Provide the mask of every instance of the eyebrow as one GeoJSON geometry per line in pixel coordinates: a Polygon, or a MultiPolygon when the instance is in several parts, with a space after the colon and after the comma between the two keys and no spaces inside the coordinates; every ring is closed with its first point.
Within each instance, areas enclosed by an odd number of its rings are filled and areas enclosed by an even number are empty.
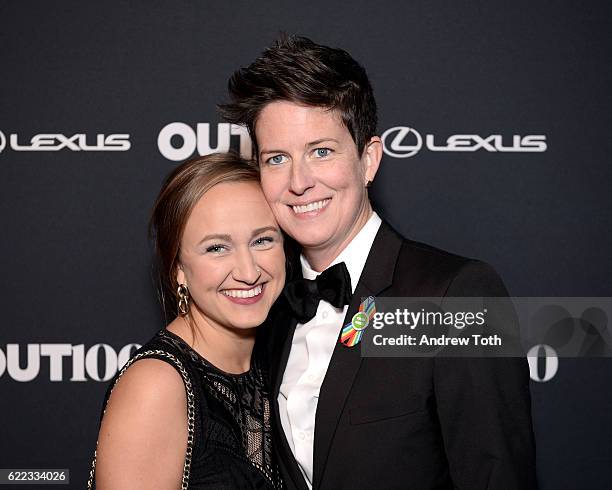
{"type": "Polygon", "coordinates": [[[267,227],[262,227],[257,229],[253,231],[253,235],[257,235],[262,233],[266,231],[270,231],[278,233],[279,232],[278,227],[270,226],[265,226],[267,227]]]}
{"type": "Polygon", "coordinates": [[[260,151],[260,156],[265,154],[278,153],[282,153],[286,152],[284,150],[276,149],[272,149],[268,150],[264,150],[260,151]]]}
{"type": "Polygon", "coordinates": [[[323,139],[316,140],[312,142],[306,144],[305,147],[310,147],[318,145],[325,142],[333,142],[338,143],[340,142],[336,139],[332,138],[321,138],[323,139]]]}
{"type": "Polygon", "coordinates": [[[216,239],[216,240],[220,240],[231,241],[231,235],[227,234],[209,234],[211,235],[207,235],[201,239],[198,243],[198,246],[206,241],[216,239]]]}
{"type": "MultiPolygon", "coordinates": [[[[325,142],[334,142],[338,144],[340,143],[337,139],[333,138],[322,138],[305,144],[305,148],[307,148],[318,145],[325,142]]],[[[260,151],[260,156],[265,154],[278,153],[285,153],[285,150],[279,149],[264,149],[260,151]]]]}

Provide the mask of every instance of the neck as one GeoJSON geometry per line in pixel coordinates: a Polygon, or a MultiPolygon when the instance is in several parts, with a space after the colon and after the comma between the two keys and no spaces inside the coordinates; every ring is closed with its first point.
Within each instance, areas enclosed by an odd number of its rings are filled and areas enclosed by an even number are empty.
{"type": "Polygon", "coordinates": [[[312,269],[317,272],[323,272],[349,244],[361,230],[370,218],[373,212],[370,202],[366,200],[349,232],[345,238],[336,242],[322,245],[319,247],[304,247],[303,253],[312,269]]]}
{"type": "Polygon", "coordinates": [[[186,317],[178,318],[167,327],[169,329],[183,338],[192,340],[188,344],[199,354],[215,366],[226,372],[234,374],[244,373],[250,369],[252,353],[255,341],[256,328],[241,329],[218,325],[206,318],[196,306],[192,305],[190,312],[190,318],[186,317]],[[173,325],[178,321],[182,322],[178,326],[173,325]],[[192,334],[195,329],[195,336],[192,334]]]}

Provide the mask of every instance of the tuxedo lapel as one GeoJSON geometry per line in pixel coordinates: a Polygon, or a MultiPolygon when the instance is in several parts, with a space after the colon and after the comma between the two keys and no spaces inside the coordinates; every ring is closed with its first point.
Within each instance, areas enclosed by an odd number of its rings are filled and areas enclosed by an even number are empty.
{"type": "MultiPolygon", "coordinates": [[[[349,348],[337,343],[334,350],[327,372],[320,390],[315,422],[314,450],[313,463],[313,487],[318,488],[321,482],[331,443],[345,403],[362,360],[361,353],[361,346],[349,348]]],[[[383,221],[373,243],[365,265],[343,323],[339,328],[339,335],[342,326],[346,325],[357,311],[363,298],[371,295],[375,296],[391,285],[395,266],[402,242],[401,237],[394,232],[390,226],[383,221]]]]}
{"type": "Polygon", "coordinates": [[[274,335],[276,341],[272,352],[271,373],[272,389],[271,402],[274,407],[272,411],[272,420],[276,437],[279,462],[285,469],[284,473],[289,475],[292,481],[292,486],[285,482],[289,488],[294,488],[302,490],[308,490],[301,471],[293,455],[282,426],[279,413],[278,397],[283,376],[287,363],[297,322],[286,307],[276,317],[274,323],[276,331],[274,335]]]}
{"type": "Polygon", "coordinates": [[[276,344],[276,348],[273,355],[274,359],[272,371],[273,391],[272,396],[277,399],[285,370],[290,352],[294,333],[298,321],[286,310],[284,314],[280,315],[276,325],[278,338],[279,342],[276,344]],[[281,334],[280,330],[283,330],[281,334]]]}

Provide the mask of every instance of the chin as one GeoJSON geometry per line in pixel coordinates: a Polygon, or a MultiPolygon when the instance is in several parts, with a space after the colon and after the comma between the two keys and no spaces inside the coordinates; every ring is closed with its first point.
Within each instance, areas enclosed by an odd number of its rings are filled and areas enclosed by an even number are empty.
{"type": "Polygon", "coordinates": [[[299,222],[296,220],[291,220],[290,226],[284,227],[281,225],[286,232],[301,245],[304,247],[318,247],[330,242],[334,234],[335,227],[330,226],[329,221],[315,220],[308,222],[299,222]]]}
{"type": "Polygon", "coordinates": [[[304,229],[299,232],[292,237],[303,247],[310,248],[316,248],[320,247],[329,242],[330,236],[326,234],[318,233],[304,233],[304,229]]]}
{"type": "Polygon", "coordinates": [[[256,323],[251,320],[246,320],[244,321],[233,321],[232,324],[231,324],[234,330],[247,330],[255,328],[260,325],[260,323],[256,323]]]}
{"type": "Polygon", "coordinates": [[[237,329],[250,329],[255,328],[261,325],[266,319],[267,315],[254,314],[243,317],[232,319],[232,325],[237,329]]]}

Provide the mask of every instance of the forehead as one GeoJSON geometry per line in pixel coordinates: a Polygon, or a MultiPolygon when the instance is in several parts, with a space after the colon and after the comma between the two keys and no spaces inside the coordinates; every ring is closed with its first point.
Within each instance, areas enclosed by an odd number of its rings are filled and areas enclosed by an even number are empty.
{"type": "Polygon", "coordinates": [[[184,238],[197,238],[199,234],[218,233],[237,235],[244,233],[249,234],[254,229],[265,226],[276,225],[274,217],[258,182],[228,182],[215,185],[201,197],[194,207],[186,223],[184,234],[184,238]]]}
{"type": "Polygon", "coordinates": [[[286,101],[277,101],[268,104],[263,108],[257,120],[255,127],[256,138],[261,150],[268,144],[303,144],[325,138],[332,138],[343,141],[352,137],[343,123],[340,115],[337,111],[319,107],[301,105],[286,101]]]}

